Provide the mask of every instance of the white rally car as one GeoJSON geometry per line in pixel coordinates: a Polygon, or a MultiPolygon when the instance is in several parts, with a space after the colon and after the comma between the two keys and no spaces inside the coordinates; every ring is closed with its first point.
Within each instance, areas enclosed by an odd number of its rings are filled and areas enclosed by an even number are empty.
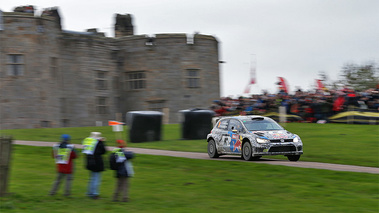
{"type": "Polygon", "coordinates": [[[221,118],[215,125],[210,134],[207,135],[208,149],[208,155],[212,158],[216,158],[221,155],[241,155],[241,157],[247,161],[260,158],[266,155],[284,155],[291,161],[298,161],[303,152],[303,144],[299,136],[286,130],[271,118],[262,116],[235,116],[221,118]]]}

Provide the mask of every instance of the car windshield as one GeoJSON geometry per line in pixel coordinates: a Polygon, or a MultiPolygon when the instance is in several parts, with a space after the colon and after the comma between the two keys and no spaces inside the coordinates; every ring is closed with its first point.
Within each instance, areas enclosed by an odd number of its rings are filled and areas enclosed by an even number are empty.
{"type": "Polygon", "coordinates": [[[246,128],[250,131],[261,131],[278,130],[283,130],[283,127],[282,127],[277,123],[275,121],[265,120],[252,120],[250,121],[245,121],[243,122],[246,128]]]}

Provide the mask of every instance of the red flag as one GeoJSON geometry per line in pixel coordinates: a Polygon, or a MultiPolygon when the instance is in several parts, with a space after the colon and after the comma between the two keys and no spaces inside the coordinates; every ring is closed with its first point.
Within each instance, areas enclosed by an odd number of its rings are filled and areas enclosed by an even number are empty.
{"type": "Polygon", "coordinates": [[[255,66],[251,66],[250,75],[250,84],[255,84],[256,82],[256,73],[255,66]]]}
{"type": "Polygon", "coordinates": [[[325,89],[324,85],[323,85],[321,80],[317,79],[316,78],[316,82],[317,90],[325,90],[325,89]]]}
{"type": "Polygon", "coordinates": [[[124,125],[125,123],[117,121],[109,121],[108,124],[109,126],[118,125],[124,125]]]}
{"type": "Polygon", "coordinates": [[[255,66],[251,65],[250,72],[250,80],[248,84],[245,89],[244,93],[249,93],[250,91],[250,87],[251,85],[256,83],[256,71],[255,66]]]}
{"type": "Polygon", "coordinates": [[[288,84],[287,84],[285,79],[282,77],[278,77],[279,79],[279,84],[278,82],[279,88],[279,90],[283,90],[284,92],[288,94],[288,84]]]}

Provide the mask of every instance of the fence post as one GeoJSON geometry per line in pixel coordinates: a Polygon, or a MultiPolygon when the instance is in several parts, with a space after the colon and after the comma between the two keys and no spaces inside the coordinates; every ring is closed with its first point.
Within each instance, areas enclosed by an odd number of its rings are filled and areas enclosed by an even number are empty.
{"type": "Polygon", "coordinates": [[[12,147],[12,138],[8,136],[0,136],[0,197],[2,197],[6,195],[8,186],[8,180],[10,168],[10,163],[12,147]]]}

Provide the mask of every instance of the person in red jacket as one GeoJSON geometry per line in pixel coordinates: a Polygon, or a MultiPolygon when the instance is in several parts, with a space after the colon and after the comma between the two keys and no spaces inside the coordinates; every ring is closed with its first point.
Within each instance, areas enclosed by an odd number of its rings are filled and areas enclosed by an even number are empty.
{"type": "Polygon", "coordinates": [[[334,101],[333,105],[333,109],[332,109],[335,115],[336,114],[340,112],[343,111],[344,107],[345,99],[343,95],[341,93],[335,101],[334,101]]]}
{"type": "Polygon", "coordinates": [[[73,168],[74,166],[73,159],[77,158],[76,152],[74,148],[74,145],[70,144],[70,139],[71,139],[70,135],[66,134],[61,135],[62,142],[53,146],[52,154],[54,159],[57,166],[57,177],[54,183],[50,192],[50,195],[55,195],[63,179],[66,179],[66,183],[64,191],[64,196],[68,196],[70,195],[71,187],[71,183],[73,179],[73,168]]]}

